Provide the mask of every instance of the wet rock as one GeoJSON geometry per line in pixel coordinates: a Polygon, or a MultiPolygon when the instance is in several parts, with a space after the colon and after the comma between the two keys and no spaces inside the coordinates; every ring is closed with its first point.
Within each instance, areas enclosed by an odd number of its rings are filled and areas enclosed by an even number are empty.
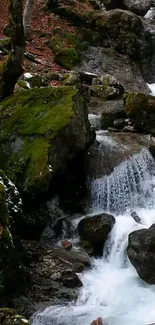
{"type": "Polygon", "coordinates": [[[88,149],[86,153],[85,160],[85,168],[89,177],[90,181],[99,178],[103,177],[104,175],[108,175],[112,173],[115,167],[133,155],[133,154],[138,153],[142,150],[142,148],[146,147],[150,148],[152,154],[155,156],[155,144],[154,137],[150,137],[149,135],[140,134],[131,132],[117,132],[97,131],[96,141],[88,149]]]}
{"type": "Polygon", "coordinates": [[[140,218],[136,212],[135,211],[131,213],[132,218],[138,223],[141,224],[142,223],[140,218]]]}
{"type": "Polygon", "coordinates": [[[53,243],[56,239],[56,234],[54,230],[50,227],[50,224],[46,226],[41,235],[41,241],[48,243],[53,243]]]}
{"type": "Polygon", "coordinates": [[[83,251],[87,251],[85,252],[90,256],[94,255],[93,254],[93,247],[90,242],[85,240],[81,240],[80,242],[80,246],[85,250],[83,251]]]}
{"type": "Polygon", "coordinates": [[[136,131],[134,126],[132,126],[128,125],[124,127],[122,131],[123,132],[128,132],[135,133],[136,131]]]}
{"type": "Polygon", "coordinates": [[[134,128],[142,132],[155,134],[155,129],[154,124],[155,126],[155,97],[150,95],[146,95],[142,93],[128,93],[124,95],[125,110],[127,115],[133,123],[134,124],[134,128]]]}
{"type": "Polygon", "coordinates": [[[91,325],[102,325],[103,324],[102,319],[102,317],[100,317],[98,318],[91,323],[91,325]]]}
{"type": "Polygon", "coordinates": [[[120,118],[113,121],[113,126],[117,129],[121,130],[125,127],[127,123],[125,118],[120,118]]]}
{"type": "Polygon", "coordinates": [[[69,251],[65,251],[59,248],[55,248],[54,250],[53,248],[53,255],[56,256],[61,259],[65,260],[73,265],[74,268],[76,272],[80,272],[85,269],[84,268],[89,266],[91,265],[91,261],[87,253],[81,252],[74,250],[67,252],[69,251]]]}
{"type": "Polygon", "coordinates": [[[98,254],[102,253],[103,247],[104,244],[107,238],[109,233],[114,225],[115,221],[115,218],[111,215],[103,213],[101,214],[92,216],[88,216],[81,220],[78,225],[78,231],[81,238],[88,241],[92,244],[94,249],[94,253],[98,254]]]}
{"type": "Polygon", "coordinates": [[[16,189],[14,185],[8,179],[2,171],[0,171],[0,271],[1,269],[0,276],[0,304],[3,296],[10,293],[15,293],[17,289],[17,282],[19,287],[23,288],[22,286],[26,279],[24,267],[21,263],[24,256],[23,248],[20,240],[19,233],[20,224],[22,216],[21,211],[21,202],[19,199],[19,193],[16,189]],[[19,224],[17,223],[19,219],[19,224]]]}
{"type": "Polygon", "coordinates": [[[154,224],[148,229],[141,229],[130,233],[129,238],[128,246],[127,250],[128,256],[131,262],[135,268],[140,277],[141,278],[145,281],[151,284],[155,284],[155,224],[154,224]]]}
{"type": "Polygon", "coordinates": [[[63,240],[61,241],[62,247],[66,250],[71,250],[72,248],[72,242],[71,242],[67,240],[63,240]]]}

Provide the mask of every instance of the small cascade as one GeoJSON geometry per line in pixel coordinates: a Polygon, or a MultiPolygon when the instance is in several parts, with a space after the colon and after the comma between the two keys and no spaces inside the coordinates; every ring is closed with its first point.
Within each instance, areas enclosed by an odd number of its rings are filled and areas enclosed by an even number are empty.
{"type": "Polygon", "coordinates": [[[153,203],[151,199],[154,188],[154,184],[153,179],[155,175],[155,162],[148,149],[143,148],[140,153],[135,154],[124,161],[118,166],[114,168],[114,171],[110,175],[106,175],[100,178],[93,181],[91,185],[91,210],[96,212],[101,211],[106,211],[114,213],[119,214],[123,213],[129,209],[133,209],[135,207],[145,207],[146,201],[150,200],[149,204],[151,205],[153,203]]]}

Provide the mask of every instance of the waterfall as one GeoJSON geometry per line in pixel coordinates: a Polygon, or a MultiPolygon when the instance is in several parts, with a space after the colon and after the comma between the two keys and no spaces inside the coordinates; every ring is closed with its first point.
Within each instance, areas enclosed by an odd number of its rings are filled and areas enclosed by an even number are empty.
{"type": "Polygon", "coordinates": [[[150,200],[150,206],[152,203],[152,193],[154,189],[154,185],[153,178],[155,175],[155,161],[147,149],[143,148],[140,153],[135,154],[124,161],[118,166],[114,168],[114,170],[111,174],[107,176],[107,175],[93,181],[91,185],[91,206],[92,211],[106,211],[118,214],[123,213],[129,209],[132,209],[136,207],[145,207],[146,201],[150,200]]]}
{"type": "Polygon", "coordinates": [[[130,157],[115,168],[112,174],[93,181],[91,190],[92,208],[94,212],[99,210],[114,211],[116,222],[105,245],[103,258],[97,259],[92,259],[92,268],[79,275],[84,285],[80,290],[77,302],[72,302],[67,305],[61,306],[52,306],[37,314],[34,318],[33,325],[80,325],[90,325],[92,321],[98,317],[103,317],[103,325],[148,325],[155,322],[155,286],[148,285],[140,279],[128,259],[126,251],[129,233],[140,228],[148,228],[151,224],[155,222],[155,194],[154,189],[155,163],[151,155],[147,149],[142,149],[141,152],[130,157]],[[132,218],[129,210],[134,208],[140,217],[142,224],[139,224],[132,218]]]}

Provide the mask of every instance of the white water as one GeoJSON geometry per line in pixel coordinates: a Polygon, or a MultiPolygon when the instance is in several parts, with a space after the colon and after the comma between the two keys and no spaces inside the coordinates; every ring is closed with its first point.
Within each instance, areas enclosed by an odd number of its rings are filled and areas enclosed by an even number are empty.
{"type": "MultiPolygon", "coordinates": [[[[116,221],[106,245],[102,259],[93,259],[93,270],[89,270],[80,275],[83,285],[79,295],[78,301],[65,306],[56,306],[48,308],[45,311],[38,314],[33,321],[33,325],[46,325],[50,324],[57,325],[90,325],[91,322],[98,317],[103,317],[103,325],[147,325],[155,322],[155,285],[150,286],[144,283],[139,277],[127,258],[126,253],[126,249],[128,241],[128,234],[132,231],[139,228],[151,226],[155,221],[155,194],[154,189],[155,179],[153,169],[155,172],[155,164],[147,150],[143,150],[140,154],[138,154],[128,161],[123,163],[113,175],[113,183],[117,174],[121,182],[116,182],[118,191],[115,191],[115,202],[121,207],[121,200],[125,198],[127,192],[127,199],[130,203],[128,208],[132,208],[132,204],[136,205],[142,202],[142,208],[134,206],[134,210],[136,210],[142,221],[142,225],[137,224],[131,217],[128,211],[116,216],[116,221]],[[125,178],[124,174],[128,175],[128,182],[125,182],[124,188],[128,189],[120,194],[119,189],[125,178]],[[129,176],[128,171],[132,164],[132,177],[129,176]],[[135,184],[132,194],[131,184],[135,184]],[[139,197],[134,201],[134,193],[139,197]],[[136,185],[138,180],[139,192],[136,185]],[[134,168],[136,168],[135,178],[134,176],[134,168]],[[145,195],[148,190],[148,194],[145,195]]],[[[127,208],[123,203],[122,210],[127,208]]],[[[108,209],[111,210],[110,204],[108,209]]],[[[102,178],[103,184],[105,180],[102,178]]]]}

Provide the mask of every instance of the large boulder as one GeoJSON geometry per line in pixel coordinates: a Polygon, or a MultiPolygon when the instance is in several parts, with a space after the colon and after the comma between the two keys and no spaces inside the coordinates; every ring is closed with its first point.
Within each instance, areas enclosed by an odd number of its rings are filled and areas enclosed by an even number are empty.
{"type": "Polygon", "coordinates": [[[151,7],[152,3],[152,0],[123,0],[123,4],[126,9],[131,11],[138,15],[143,16],[144,16],[151,7]]]}
{"type": "Polygon", "coordinates": [[[101,254],[103,250],[103,246],[105,242],[107,239],[108,235],[115,223],[115,218],[111,215],[104,213],[100,213],[102,214],[92,216],[88,216],[80,221],[78,225],[78,231],[81,238],[88,241],[93,245],[94,249],[94,253],[101,254]]]}
{"type": "Polygon", "coordinates": [[[147,133],[151,133],[154,134],[155,132],[155,97],[150,95],[146,95],[142,93],[128,93],[124,95],[125,110],[127,115],[130,118],[139,132],[140,131],[147,133]]]}
{"type": "Polygon", "coordinates": [[[141,229],[130,233],[129,238],[128,249],[127,247],[128,256],[131,262],[135,268],[140,277],[145,281],[152,284],[155,284],[155,224],[154,224],[148,229],[141,229]]]}
{"type": "Polygon", "coordinates": [[[74,158],[85,149],[90,140],[90,125],[88,119],[85,103],[78,90],[72,87],[63,86],[52,88],[48,87],[46,88],[27,90],[18,93],[2,102],[0,106],[0,167],[2,167],[6,174],[16,185],[23,193],[33,197],[39,197],[47,192],[51,183],[55,178],[56,174],[65,170],[68,162],[74,158]]]}
{"type": "Polygon", "coordinates": [[[143,16],[144,16],[151,7],[152,3],[152,0],[103,0],[104,6],[105,4],[106,9],[112,9],[119,8],[128,10],[133,12],[138,15],[143,16]]]}
{"type": "Polygon", "coordinates": [[[96,27],[99,29],[103,39],[103,44],[107,46],[112,47],[120,53],[126,54],[135,59],[140,58],[141,56],[141,48],[145,40],[144,33],[144,26],[141,18],[131,12],[118,9],[114,9],[116,10],[104,11],[103,10],[103,14],[98,16],[96,20],[96,27]]]}

